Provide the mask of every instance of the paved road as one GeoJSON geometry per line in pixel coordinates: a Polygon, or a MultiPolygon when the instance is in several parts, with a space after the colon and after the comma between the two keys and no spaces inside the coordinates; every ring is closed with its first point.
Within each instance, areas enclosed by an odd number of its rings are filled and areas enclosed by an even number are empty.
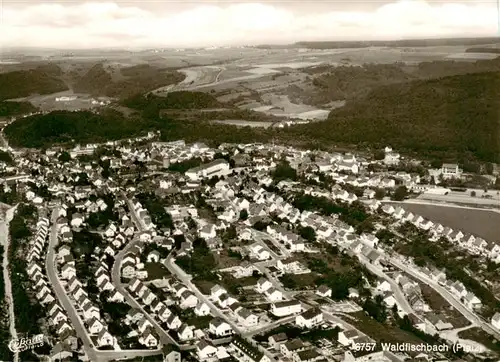
{"type": "MultiPolygon", "coordinates": [[[[5,300],[8,306],[9,322],[9,330],[11,339],[17,339],[18,337],[17,332],[15,326],[15,319],[14,302],[12,294],[12,287],[10,278],[9,265],[9,257],[8,259],[10,242],[9,227],[10,219],[6,212],[4,217],[0,216],[0,245],[3,245],[4,249],[3,256],[3,264],[2,262],[5,294],[5,300]]],[[[15,351],[14,356],[14,362],[19,361],[19,353],[15,351]]]]}
{"type": "Polygon", "coordinates": [[[397,302],[399,307],[407,314],[413,314],[419,316],[414,311],[410,305],[403,292],[397,283],[385,273],[384,273],[382,269],[370,263],[367,259],[362,256],[357,257],[363,265],[371,272],[381,278],[389,282],[391,286],[392,291],[397,302]]]}
{"type": "MultiPolygon", "coordinates": [[[[144,309],[143,305],[136,300],[129,292],[126,284],[121,283],[120,268],[123,259],[126,253],[140,240],[134,239],[129,243],[119,252],[115,258],[111,273],[111,277],[112,283],[118,291],[122,294],[129,305],[140,310],[151,323],[160,337],[160,340],[164,343],[166,342],[174,345],[179,346],[179,345],[149,313],[144,309]]],[[[186,345],[183,349],[190,349],[186,345]]],[[[193,348],[192,346],[189,347],[193,348]]]]}
{"type": "Polygon", "coordinates": [[[246,336],[253,336],[259,334],[264,333],[284,324],[286,324],[295,321],[296,316],[292,315],[284,318],[282,318],[264,326],[258,328],[246,333],[246,336]]]}
{"type": "MultiPolygon", "coordinates": [[[[137,301],[129,292],[126,285],[121,282],[120,269],[122,261],[126,253],[140,240],[135,239],[130,242],[116,255],[111,274],[112,283],[119,292],[123,294],[128,304],[135,308],[139,309],[151,323],[160,337],[161,341],[164,343],[166,342],[177,346],[184,350],[194,349],[194,346],[190,345],[181,345],[171,337],[157,321],[144,309],[142,304],[137,301]]],[[[125,196],[129,209],[129,213],[139,232],[146,230],[147,229],[135,211],[133,203],[125,196]]]]}
{"type": "MultiPolygon", "coordinates": [[[[200,292],[198,288],[192,283],[189,276],[179,267],[175,263],[171,253],[166,259],[164,263],[168,270],[180,280],[184,283],[189,290],[194,293],[199,300],[202,301],[208,305],[211,311],[211,314],[222,319],[228,323],[233,329],[237,334],[241,335],[244,339],[250,340],[251,333],[246,331],[227,316],[216,306],[214,304],[207,296],[200,292]]],[[[263,353],[272,361],[275,361],[273,354],[259,344],[257,347],[263,353]]]]}
{"type": "MultiPolygon", "coordinates": [[[[267,244],[263,241],[266,239],[270,240],[273,244],[276,247],[280,250],[283,255],[281,259],[290,257],[292,253],[288,250],[287,250],[285,246],[278,241],[272,236],[267,233],[262,232],[254,229],[251,229],[252,233],[252,235],[257,241],[261,241],[263,244],[267,244]]],[[[275,253],[272,254],[276,255],[275,253]]]]}
{"type": "Polygon", "coordinates": [[[91,361],[101,362],[103,360],[98,357],[97,351],[94,347],[88,334],[83,322],[79,316],[76,310],[65,291],[58,277],[55,264],[56,262],[56,254],[55,250],[58,243],[58,231],[56,221],[58,217],[58,207],[54,207],[51,218],[52,225],[45,265],[48,279],[54,291],[56,297],[66,311],[70,319],[78,337],[83,341],[83,349],[91,361]]]}
{"type": "Polygon", "coordinates": [[[500,332],[496,330],[487,322],[472,311],[467,308],[459,301],[446,289],[423,274],[417,271],[416,266],[405,264],[398,260],[392,257],[388,258],[388,259],[392,264],[405,272],[415,278],[428,285],[438,292],[446,301],[456,309],[473,324],[480,326],[486,333],[493,335],[496,339],[500,340],[500,332]]]}
{"type": "Polygon", "coordinates": [[[200,301],[202,301],[208,305],[211,311],[211,314],[224,320],[229,324],[230,324],[234,331],[240,334],[244,333],[240,326],[223,313],[207,296],[200,292],[198,288],[191,282],[191,277],[183,271],[180,267],[175,264],[175,260],[172,253],[165,259],[164,264],[168,270],[180,280],[187,288],[193,292],[200,301]]]}

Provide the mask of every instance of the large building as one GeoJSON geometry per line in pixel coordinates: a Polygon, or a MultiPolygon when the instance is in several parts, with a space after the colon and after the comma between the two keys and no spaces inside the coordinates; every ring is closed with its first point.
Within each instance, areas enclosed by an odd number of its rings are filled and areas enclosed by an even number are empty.
{"type": "Polygon", "coordinates": [[[193,181],[203,179],[208,179],[214,176],[219,176],[228,174],[230,168],[229,164],[226,160],[222,159],[217,159],[209,163],[201,165],[197,167],[192,168],[185,172],[186,176],[193,181]]]}
{"type": "Polygon", "coordinates": [[[457,164],[450,164],[444,163],[446,164],[443,164],[441,169],[441,173],[444,179],[456,178],[460,178],[462,174],[463,171],[461,170],[457,164]]]}

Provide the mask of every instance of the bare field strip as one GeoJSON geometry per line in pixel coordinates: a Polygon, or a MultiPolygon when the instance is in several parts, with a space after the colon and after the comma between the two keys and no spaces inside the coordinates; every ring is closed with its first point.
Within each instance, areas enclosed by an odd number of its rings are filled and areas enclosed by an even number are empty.
{"type": "Polygon", "coordinates": [[[455,230],[460,230],[483,238],[487,241],[500,243],[500,213],[486,210],[466,209],[466,208],[432,205],[424,205],[409,203],[395,204],[393,206],[402,206],[404,209],[425,217],[436,223],[440,223],[445,226],[448,226],[455,230]]]}

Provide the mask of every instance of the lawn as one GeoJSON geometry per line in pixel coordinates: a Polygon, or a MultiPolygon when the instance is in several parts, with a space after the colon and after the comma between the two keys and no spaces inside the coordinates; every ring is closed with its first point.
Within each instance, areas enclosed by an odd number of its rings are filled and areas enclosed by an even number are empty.
{"type": "Polygon", "coordinates": [[[438,293],[434,289],[427,285],[422,283],[419,283],[422,293],[423,298],[433,311],[439,312],[443,314],[448,318],[455,328],[459,328],[464,327],[471,323],[458,311],[454,308],[438,293]]]}
{"type": "Polygon", "coordinates": [[[215,283],[210,281],[200,280],[195,279],[193,282],[200,291],[202,293],[206,295],[210,295],[211,291],[211,288],[217,284],[215,283]]]}
{"type": "Polygon", "coordinates": [[[495,339],[478,327],[474,327],[458,333],[459,338],[471,340],[480,343],[489,349],[497,353],[500,353],[500,341],[495,340],[495,339]]]}
{"type": "Polygon", "coordinates": [[[168,270],[163,264],[159,263],[146,263],[145,265],[145,269],[148,273],[148,281],[150,280],[161,279],[170,276],[170,272],[168,270]]]}
{"type": "Polygon", "coordinates": [[[302,290],[314,288],[316,287],[315,283],[317,279],[321,275],[314,273],[307,273],[305,274],[286,274],[279,278],[280,281],[286,289],[297,290],[302,290]]]}
{"type": "Polygon", "coordinates": [[[483,238],[487,241],[500,242],[500,233],[498,233],[498,226],[500,223],[500,213],[485,210],[467,209],[462,208],[433,205],[423,205],[419,204],[405,203],[404,205],[396,204],[407,210],[427,218],[436,223],[441,223],[442,225],[450,227],[455,230],[460,230],[465,233],[470,233],[483,238]]]}

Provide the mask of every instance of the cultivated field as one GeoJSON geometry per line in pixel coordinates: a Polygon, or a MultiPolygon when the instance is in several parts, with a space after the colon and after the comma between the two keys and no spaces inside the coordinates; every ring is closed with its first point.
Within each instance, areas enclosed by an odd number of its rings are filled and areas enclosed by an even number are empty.
{"type": "Polygon", "coordinates": [[[476,209],[433,205],[425,205],[410,203],[403,203],[403,205],[397,204],[407,210],[427,218],[434,222],[450,227],[455,230],[460,230],[483,238],[487,241],[500,243],[500,234],[499,230],[500,220],[500,213],[492,211],[476,209]]]}

